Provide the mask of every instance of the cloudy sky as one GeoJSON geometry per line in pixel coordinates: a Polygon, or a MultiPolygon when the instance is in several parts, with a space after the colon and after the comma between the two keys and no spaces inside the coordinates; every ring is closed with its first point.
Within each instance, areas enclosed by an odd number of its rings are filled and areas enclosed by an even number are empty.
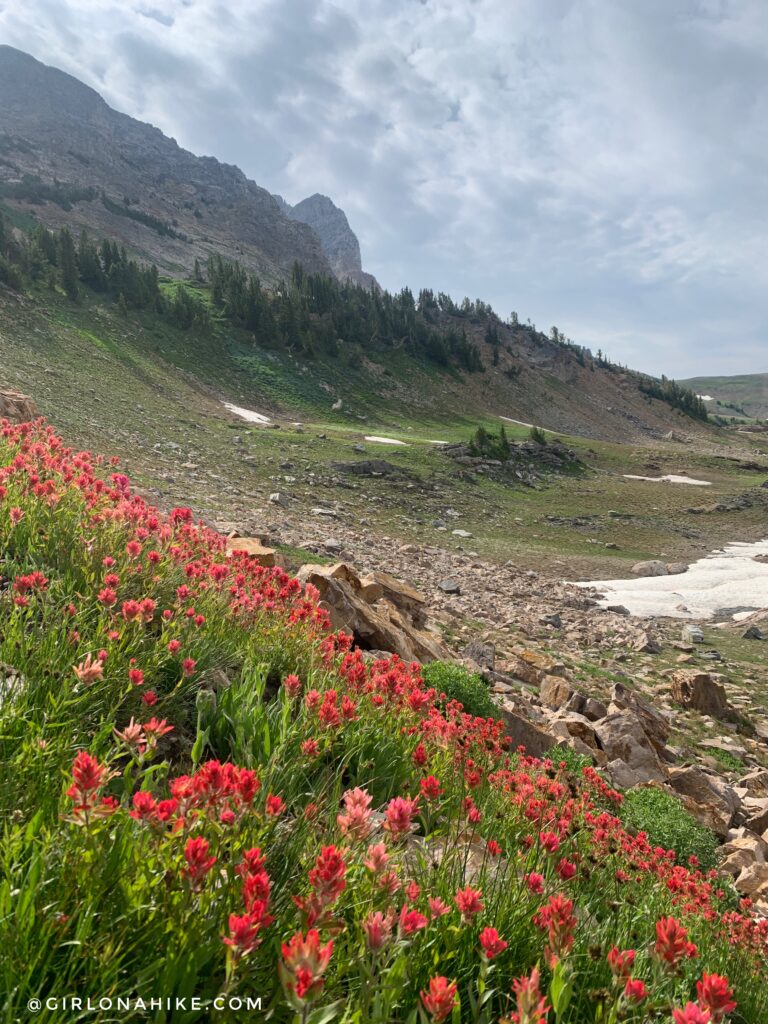
{"type": "Polygon", "coordinates": [[[553,323],[573,339],[643,370],[674,375],[768,371],[768,1],[757,0],[253,0],[0,0],[0,39],[64,69],[96,88],[114,107],[158,126],[190,150],[237,164],[258,183],[294,202],[319,190],[345,209],[362,245],[365,266],[388,288],[426,286],[488,300],[505,317],[513,310],[547,331],[553,323]]]}

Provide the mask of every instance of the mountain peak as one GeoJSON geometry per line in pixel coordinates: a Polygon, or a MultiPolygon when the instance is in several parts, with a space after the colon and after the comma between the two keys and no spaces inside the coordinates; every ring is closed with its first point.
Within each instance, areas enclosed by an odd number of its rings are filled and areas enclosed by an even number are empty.
{"type": "Polygon", "coordinates": [[[363,271],[359,241],[350,226],[346,214],[327,195],[315,193],[300,202],[290,209],[289,216],[312,227],[319,237],[326,255],[335,274],[342,279],[350,280],[366,287],[379,287],[374,277],[363,271]]]}

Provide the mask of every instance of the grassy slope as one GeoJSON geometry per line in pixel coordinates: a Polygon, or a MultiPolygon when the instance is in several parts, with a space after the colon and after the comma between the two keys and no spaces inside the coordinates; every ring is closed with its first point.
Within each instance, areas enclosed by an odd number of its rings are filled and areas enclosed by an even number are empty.
{"type": "MultiPolygon", "coordinates": [[[[761,536],[764,516],[761,504],[734,514],[728,510],[694,514],[689,508],[712,509],[762,482],[766,475],[738,467],[728,436],[705,430],[700,442],[688,445],[640,440],[630,445],[566,436],[587,468],[583,475],[559,477],[538,490],[465,475],[431,440],[467,440],[480,422],[495,431],[500,421],[469,391],[458,405],[459,378],[394,356],[387,367],[296,363],[283,354],[259,350],[245,337],[221,328],[210,339],[135,314],[123,320],[113,305],[88,299],[78,307],[55,295],[20,299],[5,291],[0,296],[0,382],[33,394],[43,412],[78,445],[97,447],[122,456],[135,479],[164,505],[190,501],[208,518],[267,525],[275,512],[264,500],[272,490],[288,492],[293,516],[329,500],[354,521],[365,516],[374,530],[424,542],[458,545],[459,541],[431,526],[451,507],[462,515],[454,524],[473,532],[472,546],[487,556],[540,565],[550,563],[567,575],[623,575],[634,560],[646,557],[690,558],[728,539],[761,536]],[[366,457],[384,457],[413,475],[398,484],[380,478],[339,488],[329,463],[360,458],[354,448],[369,433],[402,438],[409,447],[397,448],[366,444],[366,457]],[[658,485],[624,479],[623,473],[655,474],[685,471],[714,483],[709,489],[658,485]],[[280,418],[281,430],[261,429],[231,416],[221,405],[222,398],[280,418]],[[331,410],[336,396],[343,397],[342,411],[331,410]],[[430,404],[416,404],[426,393],[430,404]],[[279,469],[287,459],[293,468],[279,469]]],[[[512,439],[527,437],[527,429],[505,424],[512,439]]],[[[469,387],[483,387],[479,374],[469,387]]]]}

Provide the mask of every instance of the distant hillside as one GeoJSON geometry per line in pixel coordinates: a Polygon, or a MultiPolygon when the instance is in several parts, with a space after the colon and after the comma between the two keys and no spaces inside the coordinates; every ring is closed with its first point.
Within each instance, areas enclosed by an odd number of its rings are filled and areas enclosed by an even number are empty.
{"type": "MultiPolygon", "coordinates": [[[[155,267],[138,264],[114,242],[74,238],[68,228],[52,232],[40,225],[27,232],[0,215],[0,364],[7,384],[37,391],[29,376],[7,372],[31,363],[27,346],[32,336],[21,324],[37,308],[37,329],[44,338],[51,333],[50,303],[76,312],[88,337],[100,338],[99,320],[107,312],[126,323],[138,318],[144,346],[170,329],[183,356],[181,363],[208,392],[216,379],[219,398],[303,414],[308,407],[327,413],[343,407],[343,416],[367,420],[375,409],[380,421],[397,422],[403,415],[426,422],[500,417],[573,435],[618,441],[707,430],[694,396],[678,386],[615,366],[558,336],[539,333],[533,325],[501,320],[487,304],[466,299],[458,305],[447,295],[423,289],[416,298],[408,288],[394,294],[340,281],[330,274],[309,274],[297,265],[282,288],[266,288],[240,265],[214,256],[186,283],[160,278],[155,267]],[[193,340],[201,353],[190,366],[186,357],[193,340]],[[247,379],[255,365],[261,366],[255,378],[247,379]]],[[[88,385],[86,364],[79,358],[73,368],[83,387],[88,385]]],[[[112,372],[103,366],[91,383],[98,389],[112,372]]],[[[115,359],[128,359],[120,343],[108,346],[115,359]]],[[[144,365],[141,375],[156,374],[151,362],[144,365]]]]}
{"type": "Polygon", "coordinates": [[[325,199],[337,222],[336,243],[328,252],[324,249],[325,229],[315,230],[313,211],[297,216],[235,167],[189,153],[158,129],[111,109],[94,90],[59,70],[44,65],[27,54],[7,46],[0,46],[0,203],[20,215],[30,213],[50,227],[69,225],[77,234],[84,227],[97,236],[116,239],[141,258],[174,277],[191,273],[196,258],[203,263],[213,251],[241,262],[268,283],[289,275],[294,261],[311,271],[331,274],[339,266],[338,223],[346,225],[345,245],[354,263],[342,268],[345,279],[361,269],[358,243],[341,210],[325,199]]]}
{"type": "Polygon", "coordinates": [[[697,377],[679,382],[700,395],[706,397],[709,411],[714,415],[719,414],[725,416],[740,415],[758,419],[768,419],[768,373],[760,373],[732,376],[708,377],[697,377]]]}

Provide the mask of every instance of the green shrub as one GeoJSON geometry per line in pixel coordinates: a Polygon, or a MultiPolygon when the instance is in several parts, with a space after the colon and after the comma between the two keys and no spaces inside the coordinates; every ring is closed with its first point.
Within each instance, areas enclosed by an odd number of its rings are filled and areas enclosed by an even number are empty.
{"type": "Polygon", "coordinates": [[[462,666],[448,662],[434,661],[423,666],[422,675],[426,684],[436,689],[438,694],[443,693],[448,700],[456,700],[463,705],[465,712],[476,717],[486,718],[490,717],[497,718],[499,710],[490,693],[488,683],[478,674],[469,672],[462,666]]]}
{"type": "Polygon", "coordinates": [[[547,443],[546,433],[540,428],[535,426],[529,430],[529,437],[532,442],[538,445],[545,446],[547,443]]]}
{"type": "Polygon", "coordinates": [[[545,756],[553,761],[556,766],[564,762],[567,772],[580,778],[583,768],[593,765],[593,759],[587,755],[581,754],[570,748],[554,747],[547,752],[545,756]]]}
{"type": "Polygon", "coordinates": [[[677,798],[662,790],[650,787],[631,790],[626,795],[620,811],[620,816],[625,826],[640,831],[646,832],[651,844],[675,850],[680,863],[685,864],[691,856],[696,856],[703,871],[716,866],[718,841],[710,829],[699,824],[685,809],[677,798]]]}

